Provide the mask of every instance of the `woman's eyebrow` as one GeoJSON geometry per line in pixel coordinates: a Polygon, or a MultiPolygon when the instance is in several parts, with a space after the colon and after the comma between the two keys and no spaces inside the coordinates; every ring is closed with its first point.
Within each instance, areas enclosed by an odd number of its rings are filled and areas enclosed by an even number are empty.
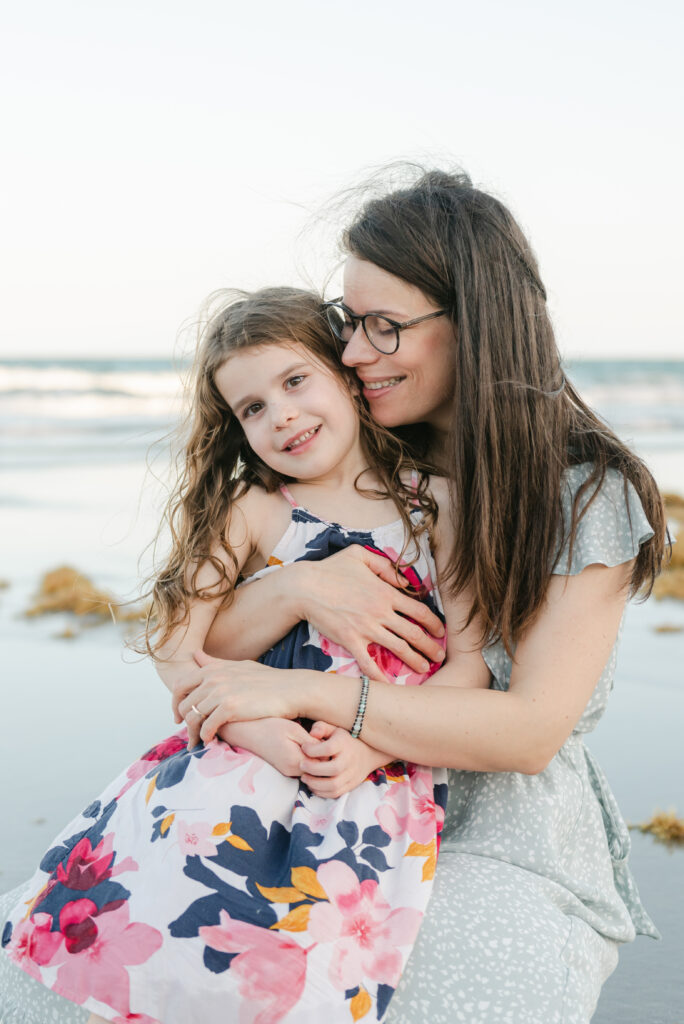
{"type": "MultiPolygon", "coordinates": [[[[395,310],[381,309],[373,309],[367,311],[364,315],[379,315],[395,317],[400,319],[406,315],[395,310]]],[[[342,299],[342,304],[354,316],[359,315],[342,299]]]]}

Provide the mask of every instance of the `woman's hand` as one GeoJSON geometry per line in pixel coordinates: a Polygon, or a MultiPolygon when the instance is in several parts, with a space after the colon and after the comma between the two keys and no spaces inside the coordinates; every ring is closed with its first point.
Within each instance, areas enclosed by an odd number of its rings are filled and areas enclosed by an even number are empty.
{"type": "Polygon", "coordinates": [[[221,726],[232,721],[249,721],[267,717],[292,719],[297,717],[299,711],[287,700],[290,694],[287,684],[288,671],[277,669],[252,661],[228,661],[211,657],[198,650],[194,656],[202,677],[178,703],[178,713],[188,726],[188,748],[192,749],[201,739],[205,744],[212,740],[221,726]]]}
{"type": "Polygon", "coordinates": [[[323,722],[316,722],[302,744],[301,779],[315,795],[328,798],[336,798],[352,790],[362,783],[372,771],[394,760],[391,756],[372,748],[359,739],[354,739],[348,731],[323,722]]]}
{"type": "Polygon", "coordinates": [[[308,574],[305,594],[301,595],[302,615],[323,635],[346,649],[354,657],[363,673],[376,678],[379,670],[368,651],[369,644],[376,643],[394,653],[415,672],[426,672],[430,666],[426,659],[439,662],[444,658],[443,646],[433,638],[444,636],[444,628],[438,617],[422,602],[404,592],[409,582],[397,573],[389,559],[358,545],[353,545],[319,562],[297,563],[305,566],[308,574]]]}

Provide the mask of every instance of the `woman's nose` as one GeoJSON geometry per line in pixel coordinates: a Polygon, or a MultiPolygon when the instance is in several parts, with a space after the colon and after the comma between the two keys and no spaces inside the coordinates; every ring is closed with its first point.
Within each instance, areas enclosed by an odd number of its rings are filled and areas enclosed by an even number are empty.
{"type": "Polygon", "coordinates": [[[379,354],[370,343],[360,322],[356,328],[351,337],[342,350],[341,360],[344,365],[351,367],[375,362],[379,354]]]}

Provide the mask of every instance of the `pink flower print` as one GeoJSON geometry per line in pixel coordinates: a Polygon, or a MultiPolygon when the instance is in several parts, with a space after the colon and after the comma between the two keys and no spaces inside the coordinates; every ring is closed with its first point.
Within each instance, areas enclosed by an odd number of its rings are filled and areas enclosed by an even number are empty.
{"type": "Polygon", "coordinates": [[[322,652],[335,660],[332,668],[328,670],[343,675],[359,675],[359,668],[356,661],[347,649],[330,640],[323,635],[319,635],[319,641],[322,652]]]}
{"type": "Polygon", "coordinates": [[[48,964],[56,954],[63,940],[59,931],[51,931],[53,919],[50,914],[38,913],[28,920],[23,920],[14,927],[10,943],[7,948],[8,957],[36,980],[41,980],[40,966],[48,964]]]}
{"type": "Polygon", "coordinates": [[[239,978],[239,991],[244,1001],[241,1011],[240,1024],[276,1024],[293,1008],[300,998],[304,988],[306,972],[306,950],[282,933],[232,919],[226,911],[221,910],[219,925],[199,927],[199,935],[207,945],[222,952],[237,953],[228,968],[239,978]]]}
{"type": "Polygon", "coordinates": [[[388,788],[381,806],[376,809],[375,815],[379,825],[394,840],[407,833],[412,840],[422,844],[429,843],[441,830],[444,819],[444,809],[435,803],[431,770],[414,766],[408,766],[409,778],[405,781],[392,783],[388,788]]]}
{"type": "Polygon", "coordinates": [[[60,965],[53,991],[81,1005],[90,997],[125,1015],[129,1014],[129,978],[126,967],[144,962],[161,947],[163,940],[161,934],[149,925],[129,922],[129,909],[126,901],[107,905],[100,912],[91,900],[84,899],[65,905],[60,914],[60,927],[65,936],[65,942],[51,962],[60,965]]]}
{"type": "Polygon", "coordinates": [[[321,834],[326,834],[329,830],[333,819],[333,815],[325,815],[312,813],[307,823],[311,831],[321,834]]]}
{"type": "Polygon", "coordinates": [[[147,763],[146,770],[149,770],[149,762],[157,763],[167,759],[187,747],[188,738],[187,729],[184,725],[180,730],[154,746],[147,751],[141,756],[140,761],[147,763]]]}
{"type": "Polygon", "coordinates": [[[210,837],[213,830],[211,824],[202,821],[189,824],[181,820],[177,820],[176,825],[177,835],[180,848],[183,855],[215,856],[217,847],[210,837]]]}
{"type": "Polygon", "coordinates": [[[141,778],[145,776],[150,769],[151,764],[159,762],[186,748],[188,737],[187,730],[184,725],[181,730],[148,750],[135,762],[127,770],[126,775],[128,780],[121,791],[116,795],[117,801],[141,778]]]}
{"type": "Polygon", "coordinates": [[[368,653],[378,666],[387,680],[394,682],[400,676],[410,671],[402,660],[396,655],[386,648],[372,641],[368,646],[368,653]]]}
{"type": "Polygon", "coordinates": [[[341,861],[331,861],[318,866],[317,877],[329,897],[329,902],[321,901],[313,904],[309,918],[309,935],[318,943],[335,943],[330,962],[329,974],[331,982],[338,990],[345,991],[358,985],[365,979],[394,986],[398,983],[402,968],[402,956],[398,947],[413,944],[423,916],[420,911],[409,908],[392,909],[383,896],[376,880],[359,881],[352,869],[341,861]]]}
{"type": "Polygon", "coordinates": [[[112,1024],[162,1024],[157,1018],[153,1018],[145,1014],[128,1013],[125,1017],[119,1016],[113,1019],[112,1024]]]}
{"type": "Polygon", "coordinates": [[[113,833],[109,833],[93,850],[90,840],[86,835],[72,848],[65,868],[62,863],[57,866],[56,877],[59,882],[69,889],[84,891],[111,877],[112,873],[111,866],[114,859],[113,844],[113,833]]]}
{"type": "MultiPolygon", "coordinates": [[[[388,680],[394,683],[398,682],[402,685],[420,685],[441,667],[442,662],[430,662],[428,670],[422,673],[415,672],[411,669],[396,655],[387,649],[372,641],[368,646],[368,652],[388,680]]],[[[446,648],[446,637],[435,638],[438,644],[446,648]]]]}
{"type": "Polygon", "coordinates": [[[248,767],[239,780],[239,787],[242,792],[249,793],[254,793],[253,779],[257,771],[263,767],[264,761],[250,752],[239,747],[235,747],[219,739],[214,739],[206,746],[204,755],[199,759],[197,767],[200,774],[206,777],[216,777],[246,766],[248,767]]]}

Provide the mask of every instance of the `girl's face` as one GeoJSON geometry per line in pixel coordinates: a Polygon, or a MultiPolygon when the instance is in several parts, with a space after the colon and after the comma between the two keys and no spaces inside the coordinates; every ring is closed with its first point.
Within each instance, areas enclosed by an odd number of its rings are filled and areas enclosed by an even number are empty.
{"type": "MultiPolygon", "coordinates": [[[[448,432],[453,388],[455,336],[451,322],[446,315],[400,331],[400,346],[392,356],[378,352],[370,343],[360,323],[343,350],[342,360],[345,365],[355,368],[373,417],[386,428],[425,421],[439,431],[448,432]]],[[[439,308],[416,287],[366,261],[350,255],[345,264],[343,301],[353,314],[379,313],[403,323],[439,308]]]]}
{"type": "Polygon", "coordinates": [[[311,481],[349,470],[357,474],[363,466],[359,440],[359,423],[353,400],[343,382],[339,380],[303,346],[293,343],[275,343],[247,348],[231,354],[214,375],[218,389],[240,423],[252,450],[275,472],[303,481],[311,481]]]}

